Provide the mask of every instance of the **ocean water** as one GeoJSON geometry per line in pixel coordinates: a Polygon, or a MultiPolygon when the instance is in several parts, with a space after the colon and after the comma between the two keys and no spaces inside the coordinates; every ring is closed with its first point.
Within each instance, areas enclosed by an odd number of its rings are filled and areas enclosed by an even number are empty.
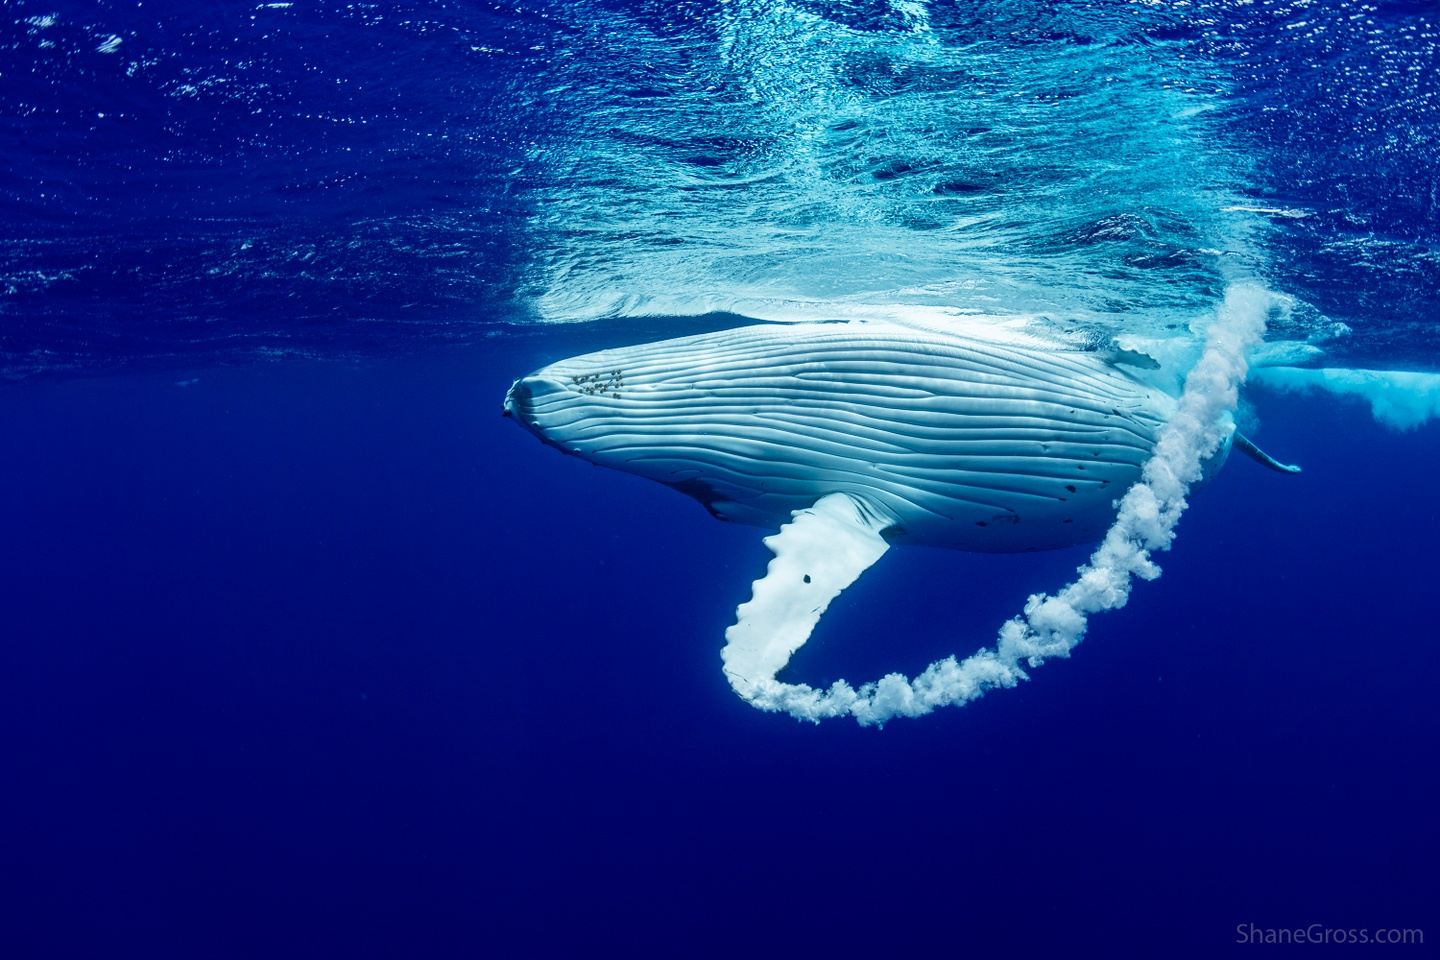
{"type": "MultiPolygon", "coordinates": [[[[1274,930],[1435,939],[1440,659],[1430,601],[1440,540],[1440,14],[1431,2],[857,2],[223,3],[9,1],[0,12],[0,441],[3,763],[0,946],[6,956],[444,956],[876,954],[1202,956],[1256,948],[1274,930]],[[1305,472],[1282,477],[1238,455],[1193,494],[1158,577],[1017,688],[880,728],[762,713],[733,695],[719,666],[724,632],[770,557],[756,528],[720,523],[675,492],[550,451],[498,414],[514,378],[575,353],[760,321],[869,318],[1021,328],[1085,350],[1142,350],[1183,371],[1237,288],[1269,324],[1235,417],[1263,448],[1305,472]]],[[[896,548],[836,601],[786,673],[813,683],[862,682],[986,647],[1035,592],[1059,590],[1091,553],[1089,546],[1017,556],[896,548]]]]}

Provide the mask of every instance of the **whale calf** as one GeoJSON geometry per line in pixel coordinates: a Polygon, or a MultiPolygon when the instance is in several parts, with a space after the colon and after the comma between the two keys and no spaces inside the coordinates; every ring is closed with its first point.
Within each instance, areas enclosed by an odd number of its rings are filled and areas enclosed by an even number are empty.
{"type": "Polygon", "coordinates": [[[873,323],[756,326],[586,354],[545,367],[512,386],[504,409],[546,443],[591,462],[645,476],[695,497],[720,519],[773,527],[830,493],[846,493],[858,502],[889,540],[980,551],[1009,552],[1071,545],[1096,538],[1110,522],[1116,497],[1136,479],[1175,400],[1090,353],[1038,349],[873,323]]]}
{"type": "MultiPolygon", "coordinates": [[[[1115,358],[1019,336],[983,337],[874,321],[840,323],[764,324],[591,353],[554,363],[513,383],[503,410],[550,446],[593,463],[641,475],[696,498],[717,518],[780,530],[764,541],[776,556],[728,632],[724,658],[732,685],[751,702],[805,640],[828,603],[894,544],[920,544],[983,552],[1035,551],[1097,540],[1115,518],[1117,500],[1139,479],[1178,400],[1127,371],[1115,358]]],[[[1227,415],[1206,471],[1218,468],[1236,435],[1227,415]]],[[[1288,470],[1242,439],[1236,446],[1277,469],[1288,470]]]]}

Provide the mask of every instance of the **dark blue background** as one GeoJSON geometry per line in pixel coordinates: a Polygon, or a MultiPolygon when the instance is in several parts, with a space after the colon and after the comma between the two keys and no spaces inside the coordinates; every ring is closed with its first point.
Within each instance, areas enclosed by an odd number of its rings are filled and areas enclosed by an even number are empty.
{"type": "MultiPolygon", "coordinates": [[[[10,386],[3,391],[5,547],[0,556],[7,638],[0,650],[0,727],[6,730],[4,937],[30,956],[151,951],[151,955],[427,955],[625,944],[687,955],[723,945],[756,954],[929,948],[960,953],[1103,946],[1115,955],[1213,954],[1234,941],[1236,924],[1427,927],[1434,936],[1439,653],[1433,641],[1436,427],[1404,436],[1378,432],[1362,409],[1259,395],[1266,445],[1307,472],[1288,479],[1239,458],[1197,496],[1159,581],[1141,586],[1125,611],[1100,618],[1074,657],[969,707],[869,731],[844,722],[816,727],[753,711],[728,692],[717,660],[724,627],[768,558],[756,529],[718,524],[685,497],[550,451],[497,414],[509,378],[586,341],[572,335],[501,338],[482,350],[358,364],[293,364],[10,386]]],[[[984,643],[1031,591],[1059,585],[1084,551],[1020,558],[897,549],[840,599],[794,667],[806,680],[863,679],[984,643]]]]}
{"type": "MultiPolygon", "coordinates": [[[[703,24],[714,4],[314,0],[273,15],[250,3],[11,0],[0,15],[0,379],[0,874],[0,956],[537,955],[614,945],[659,955],[855,953],[1213,955],[1234,943],[1236,926],[1423,927],[1435,942],[1440,661],[1435,612],[1439,427],[1388,434],[1358,405],[1256,394],[1263,446],[1306,472],[1282,478],[1239,458],[1197,496],[1160,578],[1024,687],[883,731],[809,726],[752,711],[725,686],[718,655],[724,629],[768,559],[759,530],[722,525],[677,494],[555,454],[497,415],[510,379],[562,355],[680,331],[674,322],[539,334],[520,326],[539,156],[566,117],[546,88],[553,39],[604,16],[663,37],[703,24]]],[[[1327,346],[1341,363],[1387,367],[1440,367],[1439,125],[1433,3],[1215,2],[1151,11],[1133,41],[1211,61],[1227,133],[1257,167],[1250,200],[1309,211],[1266,235],[1273,284],[1354,328],[1327,346]]],[[[1031,592],[1063,584],[1084,550],[1017,558],[896,549],[839,599],[793,667],[797,678],[864,680],[986,644],[1031,592]]],[[[1133,4],[1010,5],[984,22],[1087,41],[1087,23],[1137,15],[1133,4]]]]}

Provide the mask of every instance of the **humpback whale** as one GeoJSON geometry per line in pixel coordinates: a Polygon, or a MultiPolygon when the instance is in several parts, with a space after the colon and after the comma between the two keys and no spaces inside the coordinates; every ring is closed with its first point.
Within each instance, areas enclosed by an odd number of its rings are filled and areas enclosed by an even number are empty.
{"type": "MultiPolygon", "coordinates": [[[[731,685],[752,703],[809,717],[861,711],[862,695],[807,693],[803,704],[775,676],[807,637],[830,602],[894,544],[920,544],[991,553],[1038,550],[1097,541],[1115,519],[1119,500],[1141,477],[1180,401],[1125,368],[1126,359],[1073,349],[1018,334],[973,335],[878,321],[764,324],[597,352],[553,363],[513,383],[502,410],[550,446],[593,463],[648,477],[697,499],[718,519],[777,529],[765,542],[775,556],[729,630],[723,657],[731,685]]],[[[1227,408],[1210,417],[1214,442],[1204,470],[1218,469],[1236,436],[1227,408]]],[[[1243,439],[1234,445],[1277,469],[1288,470],[1243,439]]]]}

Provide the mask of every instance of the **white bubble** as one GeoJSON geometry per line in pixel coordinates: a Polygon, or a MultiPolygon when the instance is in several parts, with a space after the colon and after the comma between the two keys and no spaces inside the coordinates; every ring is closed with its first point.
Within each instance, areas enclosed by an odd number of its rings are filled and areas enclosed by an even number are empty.
{"type": "Polygon", "coordinates": [[[1163,428],[1140,480],[1122,498],[1114,524],[1073,581],[1054,594],[1033,594],[1022,613],[1001,626],[995,647],[983,649],[961,661],[952,656],[933,663],[913,680],[896,673],[856,688],[842,679],[825,691],[774,679],[779,669],[806,637],[788,638],[791,648],[766,677],[731,677],[732,686],[754,706],[813,721],[849,714],[862,725],[880,725],[896,717],[919,717],[940,707],[964,705],[994,688],[1014,686],[1049,658],[1067,656],[1085,635],[1091,614],[1124,607],[1135,578],[1153,580],[1162,572],[1150,554],[1170,548],[1191,485],[1201,478],[1203,463],[1219,449],[1232,429],[1238,388],[1247,375],[1247,352],[1261,341],[1274,296],[1258,286],[1232,285],[1207,330],[1203,352],[1187,377],[1176,413],[1163,428]]]}

